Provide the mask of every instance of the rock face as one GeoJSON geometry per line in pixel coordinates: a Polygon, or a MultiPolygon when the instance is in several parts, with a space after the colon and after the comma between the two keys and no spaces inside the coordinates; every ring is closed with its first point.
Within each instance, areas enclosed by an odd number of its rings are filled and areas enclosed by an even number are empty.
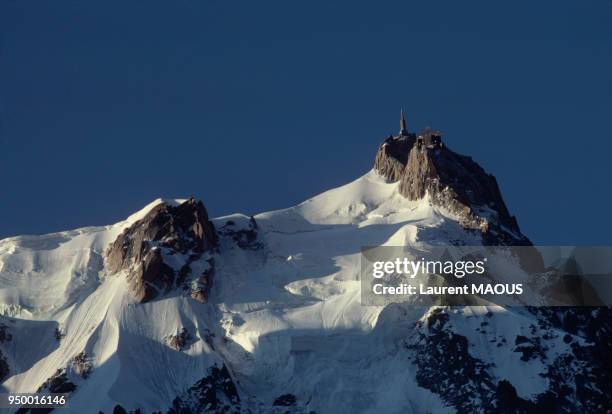
{"type": "Polygon", "coordinates": [[[93,369],[92,363],[90,358],[85,351],[78,353],[70,362],[71,368],[77,375],[84,379],[87,379],[91,373],[93,369]]]}
{"type": "Polygon", "coordinates": [[[208,375],[197,382],[182,395],[174,399],[168,414],[185,414],[208,413],[240,413],[240,398],[235,384],[227,368],[224,365],[220,368],[214,366],[208,369],[208,375]]]}
{"type": "Polygon", "coordinates": [[[407,163],[409,153],[416,141],[416,137],[413,133],[407,136],[388,137],[380,147],[376,155],[374,168],[390,182],[395,182],[401,179],[407,163]]]}
{"type": "Polygon", "coordinates": [[[519,364],[525,366],[540,365],[543,369],[539,376],[547,379],[547,387],[526,399],[519,396],[513,383],[507,379],[496,377],[492,372],[493,364],[487,363],[472,355],[471,349],[474,345],[474,334],[457,329],[456,322],[465,323],[466,314],[459,316],[448,308],[432,308],[427,317],[417,323],[403,345],[412,352],[412,360],[416,368],[416,378],[418,385],[438,395],[458,413],[544,413],[611,412],[612,406],[609,397],[612,378],[612,360],[607,356],[612,345],[611,309],[607,307],[592,308],[560,307],[547,307],[527,308],[536,318],[523,328],[524,335],[516,335],[513,341],[506,341],[496,322],[501,314],[492,312],[476,316],[472,315],[466,316],[482,321],[475,332],[480,338],[476,342],[488,342],[496,345],[500,352],[515,352],[521,355],[519,364]],[[562,351],[559,339],[569,346],[562,351]]]}
{"type": "MultiPolygon", "coordinates": [[[[3,354],[1,349],[0,351],[0,382],[7,378],[10,372],[10,368],[6,358],[3,354]]],[[[0,343],[5,342],[10,342],[13,338],[9,328],[7,325],[0,323],[0,343]]]]}
{"type": "Polygon", "coordinates": [[[37,389],[37,393],[45,391],[52,393],[69,393],[73,391],[77,388],[75,384],[69,379],[65,369],[59,369],[49,378],[37,389]]]}
{"type": "MultiPolygon", "coordinates": [[[[126,229],[107,249],[105,257],[105,267],[111,273],[126,271],[131,293],[137,301],[144,302],[153,299],[160,293],[166,292],[175,287],[181,287],[188,277],[193,274],[192,264],[201,259],[204,253],[212,251],[217,243],[217,236],[213,225],[210,221],[203,203],[192,198],[177,206],[162,203],[153,208],[146,216],[126,229]]],[[[202,302],[206,300],[211,283],[212,272],[214,264],[210,258],[208,266],[198,271],[202,272],[190,283],[197,288],[190,294],[202,302]]]]}
{"type": "Polygon", "coordinates": [[[381,145],[377,153],[374,166],[375,170],[389,182],[399,182],[399,193],[410,200],[417,200],[429,196],[432,204],[445,209],[457,217],[458,221],[463,227],[481,232],[485,243],[516,245],[531,245],[530,241],[521,234],[517,221],[509,212],[503,200],[495,177],[487,173],[469,157],[458,154],[446,147],[442,141],[440,133],[427,129],[418,135],[412,134],[387,138],[381,145]]]}
{"type": "Polygon", "coordinates": [[[224,225],[219,228],[218,234],[223,237],[229,238],[240,248],[246,250],[261,250],[264,246],[258,237],[259,231],[257,222],[253,216],[251,216],[246,226],[241,226],[232,220],[228,220],[224,225]]]}
{"type": "Polygon", "coordinates": [[[168,345],[172,348],[177,351],[181,351],[185,349],[191,339],[191,336],[186,328],[182,327],[176,334],[169,335],[165,338],[168,345]]]}

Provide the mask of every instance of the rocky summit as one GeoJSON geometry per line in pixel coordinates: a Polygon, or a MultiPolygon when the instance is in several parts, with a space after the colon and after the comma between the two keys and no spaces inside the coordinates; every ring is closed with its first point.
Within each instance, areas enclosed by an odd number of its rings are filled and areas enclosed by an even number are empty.
{"type": "MultiPolygon", "coordinates": [[[[362,262],[363,246],[401,246],[406,255],[421,257],[422,252],[445,246],[478,246],[482,244],[529,244],[506,207],[495,179],[474,161],[449,149],[438,131],[409,132],[402,119],[399,135],[387,138],[378,149],[374,168],[351,182],[315,196],[295,206],[253,215],[235,214],[210,219],[202,202],[194,200],[157,200],[118,223],[39,236],[21,236],[0,241],[0,386],[7,392],[52,392],[69,394],[66,413],[202,414],[207,413],[466,413],[495,414],[611,412],[611,309],[607,307],[520,307],[492,301],[476,306],[441,306],[409,301],[363,307],[362,262]]],[[[536,302],[549,287],[529,280],[514,257],[509,255],[498,263],[503,272],[489,274],[487,283],[509,283],[518,275],[536,302]]],[[[545,260],[547,269],[561,266],[570,254],[561,250],[545,260]]],[[[578,267],[568,263],[570,274],[578,267]]]]}
{"type": "MultiPolygon", "coordinates": [[[[216,247],[217,237],[214,226],[209,220],[207,212],[202,202],[191,198],[181,204],[174,206],[163,202],[155,207],[143,218],[124,230],[108,248],[105,257],[105,266],[111,274],[126,270],[131,294],[138,301],[145,302],[155,298],[159,292],[164,292],[181,285],[192,272],[191,264],[202,257],[203,253],[216,247]]],[[[193,283],[192,296],[201,301],[205,301],[210,283],[211,267],[207,267],[193,283]]]]}
{"type": "Polygon", "coordinates": [[[451,213],[464,228],[481,232],[485,244],[530,245],[530,240],[521,233],[516,218],[510,214],[504,202],[495,177],[487,173],[470,157],[458,154],[447,147],[443,141],[441,132],[426,128],[419,135],[402,130],[398,136],[389,136],[380,146],[375,158],[374,169],[390,183],[399,182],[399,194],[410,200],[420,200],[428,196],[432,204],[451,213]]]}

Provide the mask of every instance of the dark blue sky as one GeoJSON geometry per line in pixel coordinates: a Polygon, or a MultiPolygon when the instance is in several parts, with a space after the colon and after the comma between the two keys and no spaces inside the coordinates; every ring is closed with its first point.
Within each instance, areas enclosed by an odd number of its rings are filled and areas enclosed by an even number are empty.
{"type": "Polygon", "coordinates": [[[3,0],[0,7],[0,237],[28,233],[40,233],[117,222],[156,197],[200,197],[214,216],[235,212],[253,213],[290,206],[322,191],[354,179],[371,168],[378,143],[397,128],[399,107],[404,107],[411,130],[429,125],[444,131],[448,146],[472,157],[497,177],[511,212],[517,216],[522,229],[535,242],[545,244],[612,243],[611,191],[612,161],[612,1],[489,2],[291,2],[213,1],[139,2],[35,2],[3,0]]]}

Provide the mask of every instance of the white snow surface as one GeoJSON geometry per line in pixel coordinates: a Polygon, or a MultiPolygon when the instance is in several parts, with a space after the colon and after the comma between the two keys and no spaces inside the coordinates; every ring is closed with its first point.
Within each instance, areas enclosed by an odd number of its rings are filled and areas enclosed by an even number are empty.
{"type": "MultiPolygon", "coordinates": [[[[415,371],[402,344],[427,309],[414,308],[400,317],[390,314],[379,320],[383,307],[360,306],[359,257],[361,246],[439,244],[452,239],[475,244],[478,240],[424,199],[414,203],[398,195],[397,184],[388,184],[372,170],[351,183],[325,192],[291,208],[256,215],[262,250],[243,250],[228,238],[222,238],[215,262],[214,282],[209,304],[199,304],[177,290],[145,304],[134,303],[128,294],[124,274],[106,275],[102,261],[105,249],[125,229],[162,201],[178,204],[181,200],[156,200],[126,220],[110,226],[86,228],[40,236],[22,236],[0,240],[0,311],[15,337],[3,347],[11,371],[0,392],[33,392],[58,369],[66,369],[77,388],[65,413],[110,412],[116,404],[146,412],[168,409],[173,399],[199,380],[213,364],[226,364],[238,386],[244,408],[268,406],[281,394],[293,393],[303,405],[319,413],[453,412],[438,396],[416,384],[415,371]],[[88,379],[79,378],[71,369],[71,359],[84,350],[94,367],[88,379]],[[164,338],[185,327],[193,337],[188,347],[180,352],[168,346],[164,338]],[[54,338],[56,327],[66,335],[60,342],[54,338]],[[204,339],[212,333],[212,342],[204,339]]],[[[488,362],[495,362],[504,377],[523,376],[520,360],[496,361],[493,346],[484,340],[472,354],[488,362]]],[[[516,390],[525,398],[542,390],[545,385],[532,366],[530,387],[516,390]]],[[[516,318],[499,318],[505,325],[492,328],[511,336],[522,329],[516,318]]],[[[212,219],[218,229],[231,219],[238,227],[247,225],[249,217],[238,214],[212,219]]]]}

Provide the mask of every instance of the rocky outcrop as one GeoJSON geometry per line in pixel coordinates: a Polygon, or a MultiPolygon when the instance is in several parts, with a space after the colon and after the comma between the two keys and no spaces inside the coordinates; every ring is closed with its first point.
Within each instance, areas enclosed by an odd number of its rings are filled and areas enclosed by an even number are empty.
{"type": "MultiPolygon", "coordinates": [[[[55,373],[44,382],[36,391],[36,393],[49,394],[49,393],[66,394],[72,394],[78,387],[69,378],[65,370],[66,369],[58,369],[55,373]]],[[[16,414],[44,414],[54,412],[54,408],[29,408],[21,407],[16,412],[16,414]]],[[[69,400],[70,396],[65,397],[69,400]]]]}
{"type": "Polygon", "coordinates": [[[494,378],[487,372],[491,365],[473,357],[469,351],[469,342],[467,338],[452,331],[449,327],[449,314],[443,308],[434,308],[424,321],[419,321],[415,327],[414,337],[406,343],[406,348],[414,351],[413,362],[417,368],[416,377],[418,385],[440,395],[445,402],[455,408],[458,413],[471,413],[478,412],[479,401],[490,401],[494,387],[494,378]],[[472,398],[464,398],[468,394],[472,398]]]}
{"type": "Polygon", "coordinates": [[[210,413],[240,413],[240,398],[236,387],[226,367],[219,368],[213,365],[208,371],[208,375],[197,382],[182,395],[174,399],[168,414],[185,414],[210,413]]]}
{"type": "Polygon", "coordinates": [[[466,228],[477,230],[488,236],[496,236],[496,239],[503,238],[504,244],[528,244],[528,240],[521,234],[517,221],[509,212],[503,200],[495,177],[486,173],[480,166],[469,157],[460,155],[445,147],[420,147],[415,145],[410,152],[404,173],[400,181],[399,191],[405,197],[412,200],[423,198],[427,193],[431,198],[432,203],[445,208],[457,217],[460,224],[466,228]]]}
{"type": "Polygon", "coordinates": [[[273,406],[278,406],[291,407],[296,405],[297,401],[296,397],[292,394],[283,394],[276,398],[273,403],[273,406]]]}
{"type": "Polygon", "coordinates": [[[38,388],[36,392],[40,393],[44,391],[48,391],[50,393],[71,393],[77,388],[75,384],[69,379],[65,369],[59,369],[38,388]]]}
{"type": "Polygon", "coordinates": [[[168,335],[165,339],[166,343],[172,348],[177,351],[181,351],[185,349],[188,345],[191,339],[191,336],[186,328],[182,327],[176,334],[168,335]]]}
{"type": "Polygon", "coordinates": [[[10,372],[10,368],[6,358],[4,356],[0,350],[0,382],[4,381],[8,377],[10,372]]]}
{"type": "Polygon", "coordinates": [[[8,342],[12,340],[12,335],[8,326],[2,323],[0,323],[0,342],[8,342]]]}
{"type": "Polygon", "coordinates": [[[399,193],[410,200],[417,200],[428,196],[433,204],[444,209],[456,217],[458,221],[463,227],[481,232],[485,244],[530,245],[529,240],[521,234],[517,221],[509,212],[504,202],[495,177],[487,173],[474,161],[469,157],[458,154],[451,150],[442,142],[440,133],[426,129],[414,139],[414,134],[387,138],[381,145],[376,156],[374,169],[389,182],[399,182],[399,193]]]}
{"type": "MultiPolygon", "coordinates": [[[[504,334],[495,321],[500,315],[492,313],[472,317],[484,319],[475,335],[453,324],[453,308],[434,308],[425,319],[418,322],[404,344],[412,352],[412,360],[416,368],[416,380],[419,385],[437,394],[458,413],[557,413],[564,412],[571,413],[612,412],[612,404],[609,397],[612,378],[611,359],[607,357],[611,345],[610,324],[611,308],[562,308],[540,307],[528,309],[538,318],[523,330],[530,336],[516,335],[513,348],[509,341],[498,342],[496,338],[504,334]],[[473,356],[470,349],[475,343],[486,343],[495,344],[496,349],[522,353],[518,367],[534,365],[545,368],[540,376],[547,379],[547,388],[529,399],[522,398],[517,394],[515,386],[509,379],[495,376],[504,372],[496,371],[492,363],[483,361],[473,356]],[[571,346],[568,350],[559,346],[559,338],[571,346]],[[494,324],[497,329],[488,329],[494,324]]],[[[465,323],[465,316],[461,316],[461,324],[465,323]]]]}
{"type": "Polygon", "coordinates": [[[54,335],[55,339],[59,342],[60,341],[65,337],[65,333],[59,325],[58,327],[56,327],[54,331],[54,335]]]}
{"type": "Polygon", "coordinates": [[[203,270],[199,267],[200,275],[193,275],[193,264],[203,258],[204,252],[211,252],[217,244],[217,236],[213,225],[210,221],[203,203],[192,198],[177,206],[162,203],[153,208],[146,216],[126,229],[107,249],[105,257],[105,266],[109,273],[126,272],[131,293],[135,299],[141,302],[149,301],[161,293],[167,292],[174,287],[182,287],[189,277],[195,277],[190,284],[196,287],[196,292],[191,292],[199,301],[205,301],[211,285],[212,258],[203,270]]]}
{"type": "MultiPolygon", "coordinates": [[[[3,354],[1,349],[0,352],[0,383],[8,377],[10,372],[10,368],[6,357],[3,354]]],[[[4,324],[0,323],[0,343],[12,341],[13,337],[8,326],[4,324]]]]}
{"type": "Polygon", "coordinates": [[[413,133],[406,136],[389,137],[382,143],[376,155],[374,168],[389,182],[395,182],[401,179],[405,167],[407,163],[408,155],[416,140],[416,137],[413,133]]]}
{"type": "Polygon", "coordinates": [[[85,351],[81,352],[71,359],[70,364],[72,371],[84,379],[87,379],[93,370],[93,366],[91,360],[85,351]]]}
{"type": "Polygon", "coordinates": [[[220,236],[230,239],[240,248],[246,250],[260,250],[265,246],[259,239],[259,228],[255,219],[252,215],[245,226],[244,222],[238,224],[233,220],[228,220],[224,225],[219,228],[218,232],[220,236]]]}

